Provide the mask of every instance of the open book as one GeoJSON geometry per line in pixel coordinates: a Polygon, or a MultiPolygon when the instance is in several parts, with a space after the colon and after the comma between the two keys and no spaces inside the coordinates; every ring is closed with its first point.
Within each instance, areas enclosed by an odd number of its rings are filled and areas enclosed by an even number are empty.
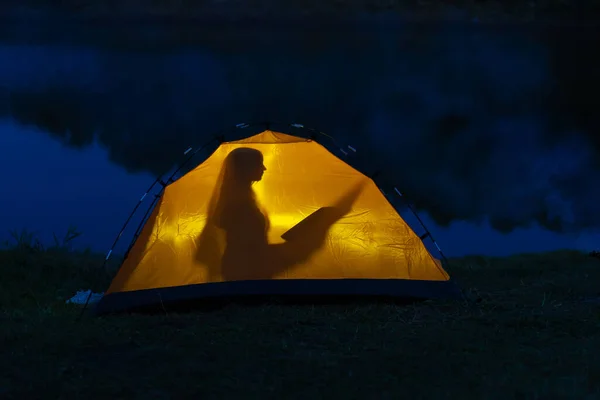
{"type": "Polygon", "coordinates": [[[328,223],[333,219],[335,223],[336,211],[335,207],[322,207],[317,210],[305,218],[281,235],[281,238],[287,241],[293,241],[307,235],[311,235],[311,233],[321,229],[323,225],[328,223]]]}
{"type": "Polygon", "coordinates": [[[325,233],[328,229],[345,215],[350,212],[354,203],[365,185],[366,181],[362,180],[355,185],[335,202],[333,206],[321,207],[280,236],[286,241],[297,240],[315,234],[325,233]]]}

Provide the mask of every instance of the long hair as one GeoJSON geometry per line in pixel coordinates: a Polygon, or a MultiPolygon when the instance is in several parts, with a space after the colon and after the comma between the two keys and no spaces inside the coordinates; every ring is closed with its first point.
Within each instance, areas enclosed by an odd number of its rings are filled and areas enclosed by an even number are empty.
{"type": "Polygon", "coordinates": [[[236,203],[241,204],[251,202],[256,204],[256,198],[251,186],[254,182],[248,178],[248,173],[252,168],[262,164],[263,157],[261,152],[255,149],[244,147],[233,149],[226,157],[220,171],[213,193],[209,202],[207,219],[207,223],[211,223],[218,227],[222,228],[224,224],[224,210],[234,207],[236,203]]]}
{"type": "Polygon", "coordinates": [[[226,247],[226,240],[225,236],[227,211],[236,207],[236,202],[241,204],[246,203],[257,204],[251,185],[253,182],[248,180],[246,173],[248,172],[247,167],[255,163],[262,163],[262,152],[249,148],[237,148],[230,152],[226,157],[223,163],[208,206],[205,226],[197,239],[196,260],[208,268],[208,280],[217,281],[220,275],[221,263],[226,247]]]}

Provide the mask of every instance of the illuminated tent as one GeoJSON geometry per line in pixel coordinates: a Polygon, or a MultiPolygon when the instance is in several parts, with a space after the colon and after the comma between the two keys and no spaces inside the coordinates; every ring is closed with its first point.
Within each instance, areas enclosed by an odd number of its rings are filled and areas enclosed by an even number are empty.
{"type": "Polygon", "coordinates": [[[439,261],[428,252],[422,241],[404,221],[372,179],[350,166],[314,140],[266,130],[261,133],[239,141],[223,142],[206,160],[179,179],[167,185],[108,289],[96,308],[97,313],[129,310],[144,306],[218,297],[256,295],[373,295],[422,298],[451,297],[456,295],[456,288],[439,261]]]}

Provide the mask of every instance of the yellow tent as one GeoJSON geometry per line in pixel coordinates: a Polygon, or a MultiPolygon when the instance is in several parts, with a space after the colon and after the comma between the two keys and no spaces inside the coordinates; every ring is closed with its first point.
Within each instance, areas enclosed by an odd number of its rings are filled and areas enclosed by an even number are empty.
{"type": "Polygon", "coordinates": [[[418,297],[443,297],[455,294],[453,283],[439,261],[428,252],[421,240],[404,221],[372,180],[343,161],[313,140],[267,130],[243,140],[222,143],[209,158],[166,188],[96,310],[101,313],[123,310],[151,304],[218,296],[262,294],[331,295],[384,295],[418,297]]]}

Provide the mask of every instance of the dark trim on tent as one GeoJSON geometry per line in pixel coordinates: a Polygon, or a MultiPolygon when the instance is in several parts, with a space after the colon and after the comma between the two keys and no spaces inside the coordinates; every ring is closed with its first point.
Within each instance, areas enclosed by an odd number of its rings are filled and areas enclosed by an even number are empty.
{"type": "Polygon", "coordinates": [[[124,258],[125,259],[127,258],[133,246],[137,240],[140,234],[150,215],[154,209],[160,198],[162,197],[164,190],[161,190],[159,194],[155,194],[152,202],[146,211],[142,219],[138,225],[131,241],[125,253],[124,258]]]}
{"type": "MultiPolygon", "coordinates": [[[[215,141],[220,145],[226,141],[225,133],[229,131],[244,130],[253,127],[260,127],[259,131],[270,130],[280,131],[285,134],[286,129],[273,128],[273,125],[284,127],[288,130],[297,130],[306,132],[308,135],[299,134],[295,132],[290,134],[316,141],[316,136],[323,136],[329,139],[340,153],[347,157],[353,154],[357,153],[357,149],[350,145],[342,146],[331,136],[324,132],[296,123],[284,123],[276,121],[262,121],[264,122],[246,123],[240,123],[229,129],[222,130],[213,135],[213,137],[195,150],[191,147],[187,148],[183,153],[187,158],[178,165],[174,172],[169,176],[165,182],[162,178],[166,173],[157,177],[156,179],[139,200],[119,232],[107,254],[101,269],[104,269],[118,242],[138,209],[143,201],[156,185],[160,185],[160,192],[154,195],[154,199],[148,209],[128,246],[123,262],[137,239],[140,231],[145,223],[146,217],[153,208],[157,199],[161,196],[164,189],[170,184],[176,181],[175,177],[198,153],[207,148],[215,141]]],[[[412,205],[407,202],[405,202],[425,230],[425,234],[420,236],[421,240],[429,237],[441,255],[443,269],[449,269],[448,260],[412,205]]],[[[370,176],[383,193],[385,197],[392,206],[399,213],[381,187],[375,182],[375,178],[379,177],[381,170],[376,170],[370,176]]],[[[82,317],[88,305],[91,298],[91,292],[79,316],[78,320],[82,317]]],[[[405,198],[395,187],[393,189],[400,198],[405,198]]],[[[347,163],[356,169],[350,162],[347,163]]]]}
{"type": "MultiPolygon", "coordinates": [[[[161,185],[160,192],[154,195],[154,199],[148,209],[128,246],[123,262],[137,239],[140,230],[142,229],[147,217],[153,208],[157,199],[161,197],[164,189],[171,183],[175,181],[174,177],[182,169],[201,151],[206,148],[215,141],[219,141],[222,136],[220,131],[208,141],[189,154],[193,149],[192,147],[187,148],[183,153],[188,158],[181,162],[167,180],[167,184],[161,179],[166,173],[158,176],[141,197],[138,201],[120,230],[108,252],[100,269],[105,269],[106,265],[112,254],[117,244],[136,212],[148,195],[158,183],[161,185]]],[[[92,293],[90,292],[82,309],[77,319],[80,320],[86,310],[91,298],[92,293]]]]}
{"type": "Polygon", "coordinates": [[[461,293],[454,281],[433,281],[398,279],[277,279],[273,280],[254,280],[196,284],[182,286],[111,293],[104,296],[96,306],[95,311],[96,315],[101,315],[121,312],[152,309],[164,310],[175,309],[178,304],[194,300],[199,304],[209,304],[215,300],[222,299],[274,296],[285,299],[299,296],[305,299],[348,297],[355,300],[359,297],[372,297],[402,300],[447,299],[457,299],[461,297],[461,293]]]}

